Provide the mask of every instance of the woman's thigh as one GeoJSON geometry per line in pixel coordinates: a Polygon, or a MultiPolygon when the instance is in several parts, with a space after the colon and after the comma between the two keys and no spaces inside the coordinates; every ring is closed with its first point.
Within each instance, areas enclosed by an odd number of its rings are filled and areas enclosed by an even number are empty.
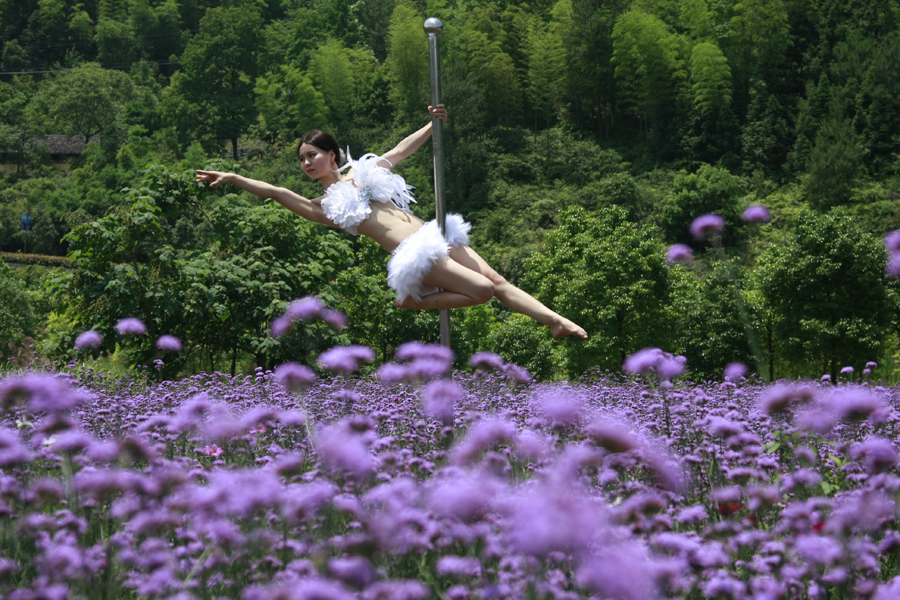
{"type": "Polygon", "coordinates": [[[450,247],[450,258],[455,262],[470,270],[480,274],[495,283],[500,283],[504,281],[502,277],[476,252],[468,245],[450,247]]]}
{"type": "MultiPolygon", "coordinates": [[[[434,265],[425,277],[423,283],[444,289],[444,290],[472,296],[478,295],[482,296],[488,293],[493,294],[493,285],[489,278],[476,269],[451,258],[441,257],[434,265]]],[[[470,261],[470,264],[476,264],[470,261]]]]}

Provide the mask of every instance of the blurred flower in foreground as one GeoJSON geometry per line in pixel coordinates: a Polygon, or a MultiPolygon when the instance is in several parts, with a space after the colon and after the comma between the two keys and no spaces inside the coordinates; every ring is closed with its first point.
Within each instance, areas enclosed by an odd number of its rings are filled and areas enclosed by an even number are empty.
{"type": "Polygon", "coordinates": [[[161,350],[165,350],[175,352],[181,352],[182,348],[182,344],[177,337],[170,335],[161,335],[156,342],[156,347],[161,350]]]}
{"type": "Polygon", "coordinates": [[[721,216],[714,214],[707,214],[694,219],[689,228],[691,234],[698,240],[704,240],[716,236],[721,235],[725,224],[724,220],[721,216]]]}
{"type": "Polygon", "coordinates": [[[88,330],[79,335],[75,342],[75,348],[80,351],[90,348],[97,348],[102,342],[102,336],[97,332],[92,330],[88,330]]]}
{"type": "Polygon", "coordinates": [[[723,375],[723,379],[727,382],[731,382],[738,381],[745,378],[748,372],[748,367],[744,364],[737,361],[726,366],[723,375]]]}
{"type": "Polygon", "coordinates": [[[505,363],[504,359],[500,356],[492,352],[484,351],[473,354],[470,358],[469,363],[470,367],[477,369],[501,369],[505,363]]]}
{"type": "Polygon", "coordinates": [[[324,368],[330,370],[348,373],[356,371],[360,360],[371,361],[375,359],[375,351],[366,346],[356,345],[351,345],[347,346],[336,346],[318,356],[317,362],[324,368]]]}
{"type": "Polygon", "coordinates": [[[744,211],[742,217],[744,221],[755,223],[767,223],[771,221],[771,215],[765,206],[756,204],[748,206],[744,211]]]}
{"type": "Polygon", "coordinates": [[[669,264],[681,264],[688,265],[692,264],[694,258],[691,248],[684,244],[674,244],[667,250],[666,259],[669,264]]]}
{"type": "Polygon", "coordinates": [[[886,275],[895,277],[900,276],[900,230],[895,230],[888,233],[883,239],[885,247],[889,254],[886,265],[886,275]]]}
{"type": "Polygon", "coordinates": [[[116,328],[117,332],[122,335],[142,335],[146,333],[147,329],[144,323],[138,319],[129,317],[121,320],[117,323],[116,328]]]}
{"type": "Polygon", "coordinates": [[[684,373],[686,360],[684,356],[675,356],[658,348],[645,348],[628,356],[624,362],[623,369],[629,374],[654,373],[660,380],[670,380],[684,373]]]}
{"type": "Polygon", "coordinates": [[[291,301],[286,308],[285,313],[272,321],[271,330],[273,337],[281,337],[287,334],[294,322],[300,320],[310,320],[316,318],[320,318],[325,322],[337,329],[343,329],[347,323],[347,318],[345,314],[339,311],[326,307],[320,299],[314,296],[309,296],[304,298],[291,301]]]}
{"type": "Polygon", "coordinates": [[[289,390],[294,391],[302,389],[306,386],[316,381],[316,375],[310,368],[295,362],[286,362],[275,368],[274,375],[276,380],[289,390]]]}

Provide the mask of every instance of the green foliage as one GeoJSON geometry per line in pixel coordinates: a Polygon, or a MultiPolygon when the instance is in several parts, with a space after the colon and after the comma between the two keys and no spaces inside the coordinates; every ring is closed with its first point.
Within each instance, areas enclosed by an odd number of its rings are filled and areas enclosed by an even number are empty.
{"type": "Polygon", "coordinates": [[[836,116],[825,121],[820,128],[808,160],[808,171],[804,178],[804,187],[812,205],[825,209],[843,204],[849,201],[855,188],[866,172],[864,161],[867,153],[851,121],[836,116]]]}
{"type": "Polygon", "coordinates": [[[282,66],[278,70],[258,79],[255,86],[256,106],[259,114],[262,137],[271,143],[280,141],[290,143],[307,131],[314,128],[327,121],[329,113],[323,95],[314,86],[308,74],[291,66],[282,66]]]}
{"type": "Polygon", "coordinates": [[[196,136],[202,141],[208,152],[215,153],[220,140],[227,139],[231,141],[233,159],[238,160],[238,138],[245,133],[256,116],[254,106],[254,85],[257,73],[256,48],[261,44],[262,18],[257,8],[250,4],[209,9],[201,21],[199,34],[191,39],[180,59],[182,70],[175,74],[164,96],[163,114],[167,123],[175,128],[185,148],[191,137],[196,136]]]}
{"type": "Polygon", "coordinates": [[[81,135],[86,143],[94,135],[100,136],[100,143],[106,148],[114,150],[120,146],[127,134],[125,127],[125,104],[133,98],[134,86],[127,74],[116,71],[103,69],[98,63],[87,63],[70,70],[64,71],[41,85],[28,107],[29,118],[43,131],[71,135],[81,135]]]}
{"type": "Polygon", "coordinates": [[[684,67],[683,44],[676,34],[670,32],[661,19],[633,7],[617,21],[613,34],[615,74],[620,84],[620,96],[639,116],[649,119],[653,125],[659,125],[661,121],[671,110],[685,76],[684,67]]]}
{"type": "Polygon", "coordinates": [[[427,105],[428,67],[428,54],[422,50],[427,47],[427,38],[422,28],[423,20],[415,10],[410,0],[398,0],[391,16],[388,32],[388,42],[389,52],[386,63],[391,80],[391,97],[398,110],[406,117],[421,113],[422,107],[427,105]]]}
{"type": "Polygon", "coordinates": [[[158,166],[146,172],[143,186],[126,191],[128,204],[101,219],[75,227],[68,237],[75,247],[70,256],[80,268],[57,281],[56,294],[76,329],[94,328],[104,334],[108,347],[117,340],[111,328],[124,316],[138,317],[148,325],[149,335],[128,345],[132,361],[146,362],[156,355],[152,343],[162,333],[174,334],[186,344],[180,361],[213,361],[216,356],[228,356],[233,371],[240,356],[249,356],[264,367],[292,356],[312,361],[316,353],[344,338],[325,332],[319,323],[301,324],[285,340],[272,339],[267,328],[290,300],[314,293],[333,306],[339,297],[330,282],[351,259],[350,247],[335,233],[298,220],[287,211],[271,205],[247,206],[233,197],[207,193],[193,182],[193,172],[176,174],[158,166]]]}
{"type": "MultiPolygon", "coordinates": [[[[738,295],[745,292],[746,273],[733,261],[717,261],[709,271],[695,274],[685,267],[672,266],[673,296],[672,312],[678,319],[678,352],[686,356],[691,378],[719,378],[727,364],[737,361],[753,366],[755,360],[745,330],[738,295]]],[[[758,329],[755,323],[750,323],[751,329],[758,329]]]]}
{"type": "Polygon", "coordinates": [[[492,326],[488,338],[487,348],[503,357],[507,361],[526,368],[536,378],[545,380],[553,378],[555,370],[553,355],[553,342],[548,329],[544,326],[521,314],[511,313],[505,319],[492,326]]]}
{"type": "Polygon", "coordinates": [[[844,212],[836,210],[822,216],[808,211],[802,214],[784,246],[770,244],[761,256],[755,273],[756,285],[774,314],[774,331],[780,345],[778,349],[792,374],[816,374],[816,368],[835,377],[843,366],[855,366],[858,370],[867,361],[879,356],[885,339],[884,332],[891,321],[894,308],[884,276],[884,250],[878,238],[860,231],[844,212]]]}
{"type": "Polygon", "coordinates": [[[7,353],[9,343],[17,341],[22,335],[34,336],[34,317],[28,295],[24,287],[12,274],[11,270],[4,261],[0,261],[0,357],[7,353]]]}
{"type": "Polygon", "coordinates": [[[701,42],[694,47],[691,53],[691,71],[692,89],[694,96],[694,103],[698,110],[705,116],[714,115],[723,107],[731,103],[731,72],[726,58],[717,45],[711,42],[701,42]]]}
{"type": "Polygon", "coordinates": [[[726,223],[725,240],[740,239],[741,224],[740,213],[743,208],[742,199],[747,190],[747,182],[741,178],[733,175],[725,169],[704,164],[695,174],[682,170],[676,174],[672,182],[671,191],[663,198],[658,210],[658,220],[668,242],[695,243],[689,232],[690,224],[695,218],[708,213],[718,214],[724,218],[726,223]]]}
{"type": "Polygon", "coordinates": [[[584,327],[591,336],[587,341],[567,340],[561,351],[561,367],[572,376],[590,367],[618,369],[628,354],[647,346],[666,346],[669,341],[669,325],[666,321],[666,309],[671,291],[663,250],[658,240],[659,232],[653,227],[640,227],[628,221],[626,211],[617,207],[611,207],[595,214],[574,207],[561,213],[559,228],[547,234],[540,252],[533,253],[528,262],[529,271],[522,283],[523,289],[532,291],[536,298],[584,327]]]}

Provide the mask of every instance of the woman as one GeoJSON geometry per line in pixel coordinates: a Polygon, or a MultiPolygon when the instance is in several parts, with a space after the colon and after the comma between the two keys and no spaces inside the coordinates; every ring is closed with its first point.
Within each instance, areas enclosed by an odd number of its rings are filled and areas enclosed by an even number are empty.
{"type": "MultiPolygon", "coordinates": [[[[392,255],[388,267],[388,282],[397,293],[396,306],[411,309],[460,308],[484,303],[495,297],[512,310],[526,315],[550,327],[555,337],[575,336],[587,339],[587,333],[573,322],[552,311],[534,298],[508,282],[467,245],[469,225],[458,215],[447,215],[447,237],[442,236],[435,220],[426,223],[408,211],[408,202],[414,202],[404,179],[389,171],[413,153],[431,136],[432,127],[430,123],[406,138],[383,156],[368,155],[347,164],[351,169],[344,175],[338,167],[341,151],[331,135],[315,130],[305,135],[298,149],[302,170],[311,178],[321,182],[325,190],[325,195],[309,200],[289,190],[231,173],[197,170],[196,181],[209,182],[210,188],[227,182],[261,197],[272,198],[290,210],[309,220],[370,237],[392,255]]],[[[446,123],[448,113],[443,105],[428,108],[433,116],[446,123]]]]}

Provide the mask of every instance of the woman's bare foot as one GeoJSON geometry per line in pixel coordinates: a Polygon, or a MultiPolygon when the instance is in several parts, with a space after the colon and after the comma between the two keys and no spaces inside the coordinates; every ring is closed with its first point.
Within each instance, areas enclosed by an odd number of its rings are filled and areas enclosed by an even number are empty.
{"type": "Polygon", "coordinates": [[[561,316],[557,324],[551,326],[552,333],[554,338],[561,338],[572,335],[582,339],[587,339],[588,335],[585,330],[571,321],[561,316]]]}

